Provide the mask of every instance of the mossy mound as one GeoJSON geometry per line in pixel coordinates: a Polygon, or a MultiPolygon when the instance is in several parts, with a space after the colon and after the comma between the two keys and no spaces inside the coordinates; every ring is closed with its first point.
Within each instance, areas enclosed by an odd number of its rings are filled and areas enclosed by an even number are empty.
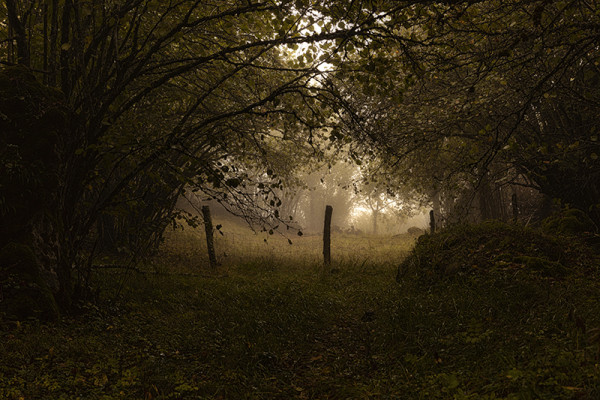
{"type": "Polygon", "coordinates": [[[559,234],[576,235],[594,232],[596,228],[592,220],[581,210],[571,208],[562,211],[559,213],[548,218],[543,221],[542,226],[545,231],[559,234]]]}
{"type": "Polygon", "coordinates": [[[59,315],[58,308],[51,290],[43,277],[42,271],[34,254],[30,247],[22,244],[11,243],[0,249],[0,285],[2,296],[0,300],[0,317],[9,320],[23,320],[31,318],[47,321],[56,319],[59,315]]]}
{"type": "Polygon", "coordinates": [[[499,271],[510,273],[530,273],[546,277],[561,278],[567,275],[583,272],[592,268],[597,269],[592,252],[575,239],[549,234],[541,230],[493,221],[475,225],[462,225],[450,227],[434,234],[421,236],[411,254],[403,261],[398,270],[398,280],[408,273],[424,278],[428,278],[473,275],[499,271]]]}

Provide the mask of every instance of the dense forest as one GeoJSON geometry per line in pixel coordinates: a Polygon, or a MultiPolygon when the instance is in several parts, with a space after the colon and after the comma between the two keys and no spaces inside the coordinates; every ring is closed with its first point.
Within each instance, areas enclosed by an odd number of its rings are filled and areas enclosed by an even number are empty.
{"type": "Polygon", "coordinates": [[[7,0],[0,5],[0,326],[5,346],[0,347],[0,397],[5,398],[594,398],[600,395],[599,345],[600,147],[597,120],[600,113],[600,3],[586,0],[471,0],[467,1],[295,0],[7,0]],[[333,264],[312,254],[320,245],[325,205],[333,205],[333,264]],[[212,214],[219,261],[204,262],[205,223],[201,210],[210,204],[212,214]],[[73,354],[52,337],[76,341],[73,354]],[[422,213],[432,224],[408,218],[422,213]],[[513,350],[518,342],[529,343],[529,349],[513,350]],[[285,349],[296,340],[295,355],[285,349]],[[264,326],[279,326],[277,335],[264,326]]]}

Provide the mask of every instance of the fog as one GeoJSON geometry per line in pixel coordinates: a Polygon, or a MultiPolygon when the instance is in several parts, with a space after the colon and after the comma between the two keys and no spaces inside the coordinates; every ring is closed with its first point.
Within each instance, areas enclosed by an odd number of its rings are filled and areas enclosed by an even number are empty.
{"type": "Polygon", "coordinates": [[[192,216],[200,216],[199,211],[202,205],[210,205],[213,214],[217,219],[243,224],[250,224],[254,229],[261,230],[300,231],[306,234],[320,234],[323,229],[325,208],[328,204],[333,207],[332,226],[333,232],[353,234],[384,235],[393,235],[405,233],[411,226],[423,229],[428,225],[428,212],[421,203],[412,197],[403,195],[401,192],[393,193],[383,184],[376,184],[365,177],[364,171],[359,166],[346,162],[339,162],[332,165],[326,165],[310,170],[297,170],[292,177],[288,176],[281,187],[267,193],[257,190],[256,181],[260,187],[265,186],[258,171],[249,179],[256,185],[249,185],[243,190],[244,196],[252,197],[252,205],[263,204],[258,213],[254,209],[245,209],[244,204],[232,202],[238,199],[213,193],[187,191],[178,202],[178,208],[192,216]]]}

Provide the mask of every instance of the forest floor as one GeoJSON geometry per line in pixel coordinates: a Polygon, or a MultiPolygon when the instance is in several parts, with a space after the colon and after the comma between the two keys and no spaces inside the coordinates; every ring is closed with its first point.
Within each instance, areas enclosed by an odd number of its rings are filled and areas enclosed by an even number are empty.
{"type": "Polygon", "coordinates": [[[99,270],[96,279],[102,289],[99,304],[86,304],[86,312],[48,325],[32,320],[2,326],[0,333],[0,399],[474,399],[599,399],[600,391],[600,279],[590,268],[599,260],[591,255],[586,266],[576,266],[579,272],[558,277],[519,273],[514,264],[502,261],[500,272],[425,279],[408,272],[396,283],[397,267],[414,245],[414,237],[363,238],[344,235],[333,236],[333,264],[326,268],[319,262],[320,237],[295,238],[290,246],[285,238],[255,236],[249,241],[240,236],[234,247],[227,230],[216,246],[223,264],[215,272],[206,267],[200,241],[188,233],[169,236],[160,257],[140,267],[140,271],[99,270]]]}

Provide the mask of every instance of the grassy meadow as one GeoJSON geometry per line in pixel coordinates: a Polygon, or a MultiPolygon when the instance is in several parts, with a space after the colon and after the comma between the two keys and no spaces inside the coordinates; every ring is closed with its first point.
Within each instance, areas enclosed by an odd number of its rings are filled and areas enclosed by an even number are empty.
{"type": "Polygon", "coordinates": [[[600,399],[600,285],[597,275],[575,274],[560,279],[513,273],[472,275],[446,279],[421,279],[408,273],[397,283],[395,279],[398,266],[416,244],[414,236],[362,237],[334,233],[332,240],[332,266],[324,267],[321,261],[322,238],[318,236],[287,237],[260,233],[252,234],[240,227],[223,225],[223,235],[216,234],[217,256],[222,265],[215,270],[209,269],[202,230],[170,231],[158,256],[139,266],[139,271],[97,270],[96,282],[101,289],[99,304],[88,304],[84,314],[47,325],[32,320],[3,326],[0,335],[0,399],[600,399]]]}

